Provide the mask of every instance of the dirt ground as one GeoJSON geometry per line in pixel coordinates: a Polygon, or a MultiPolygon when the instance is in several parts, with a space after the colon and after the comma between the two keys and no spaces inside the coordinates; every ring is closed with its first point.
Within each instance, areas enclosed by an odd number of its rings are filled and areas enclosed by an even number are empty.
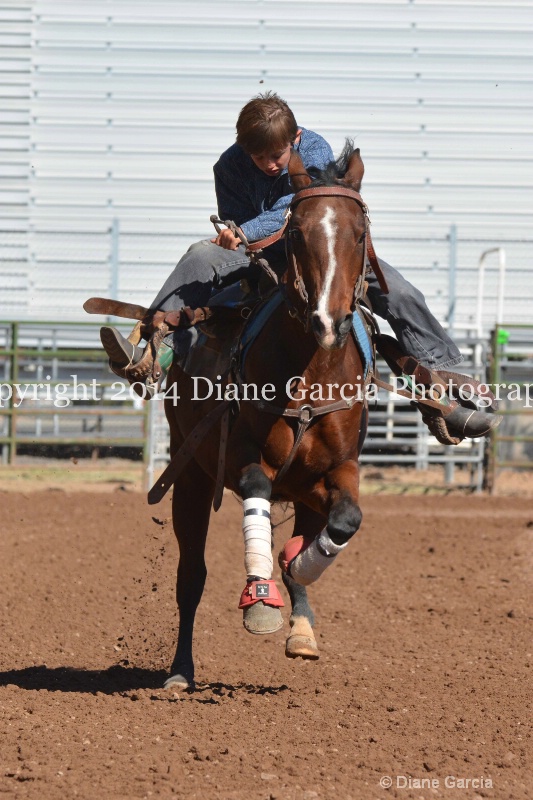
{"type": "MultiPolygon", "coordinates": [[[[174,578],[178,552],[169,522],[170,502],[149,508],[143,494],[117,482],[106,492],[54,488],[37,491],[0,491],[2,514],[0,612],[2,639],[0,674],[0,797],[37,800],[160,798],[231,800],[372,800],[429,798],[519,800],[533,797],[531,702],[533,551],[533,505],[530,497],[370,495],[363,498],[364,522],[355,540],[309,593],[317,618],[316,631],[322,658],[317,662],[289,661],[284,654],[285,631],[268,637],[253,637],[244,631],[237,602],[244,583],[240,504],[229,494],[212,522],[207,554],[209,577],[197,620],[195,646],[198,687],[194,693],[177,694],[160,689],[173,653],[177,617],[174,601],[174,578]]],[[[291,532],[289,522],[276,530],[276,545],[280,547],[291,532]]]]}

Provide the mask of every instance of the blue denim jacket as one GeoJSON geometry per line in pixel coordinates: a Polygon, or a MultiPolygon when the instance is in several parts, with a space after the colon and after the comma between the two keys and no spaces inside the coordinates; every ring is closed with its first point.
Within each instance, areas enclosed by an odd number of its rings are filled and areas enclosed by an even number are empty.
{"type": "MultiPolygon", "coordinates": [[[[286,168],[279,176],[271,177],[262,172],[238,144],[234,144],[223,153],[214,167],[215,185],[219,217],[223,220],[232,220],[239,226],[250,241],[255,241],[270,235],[282,227],[284,220],[284,214],[293,194],[286,168]]],[[[315,132],[302,128],[300,142],[294,147],[301,157],[306,168],[315,167],[321,169],[334,159],[332,149],[325,139],[315,132]]]]}

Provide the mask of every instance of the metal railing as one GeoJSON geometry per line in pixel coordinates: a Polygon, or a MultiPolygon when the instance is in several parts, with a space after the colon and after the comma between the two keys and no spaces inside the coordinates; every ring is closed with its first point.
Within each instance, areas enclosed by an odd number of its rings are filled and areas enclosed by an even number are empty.
{"type": "Polygon", "coordinates": [[[137,448],[147,461],[150,444],[147,435],[147,410],[140,399],[130,393],[128,385],[109,371],[106,355],[99,344],[96,323],[62,323],[48,321],[22,322],[0,321],[0,441],[3,462],[14,464],[21,448],[35,451],[45,446],[52,447],[82,446],[87,448],[118,447],[137,448]]]}
{"type": "MultiPolygon", "coordinates": [[[[163,215],[142,224],[127,217],[115,216],[103,221],[99,216],[67,219],[48,214],[31,224],[28,256],[22,257],[14,270],[7,260],[4,268],[0,259],[0,280],[5,290],[0,297],[0,317],[7,319],[18,319],[41,315],[53,315],[59,308],[63,319],[83,320],[81,305],[87,294],[116,297],[126,294],[128,301],[146,305],[166,279],[180,257],[194,241],[210,235],[207,212],[204,222],[176,221],[175,215],[163,215]]],[[[512,309],[516,322],[529,323],[533,291],[533,276],[529,267],[533,253],[533,238],[513,235],[512,229],[502,237],[499,233],[491,237],[481,226],[469,225],[467,229],[457,225],[446,226],[427,221],[409,235],[404,227],[383,221],[373,235],[377,253],[393,265],[423,292],[433,313],[440,319],[446,319],[451,334],[469,324],[476,325],[486,333],[512,309]]]]}

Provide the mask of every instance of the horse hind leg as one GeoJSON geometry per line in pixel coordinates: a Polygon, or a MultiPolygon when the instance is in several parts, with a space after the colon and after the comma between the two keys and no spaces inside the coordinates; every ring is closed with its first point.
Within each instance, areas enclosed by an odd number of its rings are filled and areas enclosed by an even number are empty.
{"type": "Polygon", "coordinates": [[[205,546],[214,492],[214,482],[193,460],[182,473],[174,486],[172,510],[174,529],[178,541],[180,554],[177,572],[176,597],[179,610],[179,628],[176,652],[171,666],[169,678],[165,682],[164,687],[173,690],[183,690],[194,687],[193,635],[195,615],[203,593],[207,572],[205,562],[205,546]]]}
{"type": "MultiPolygon", "coordinates": [[[[301,658],[311,660],[319,659],[319,652],[313,629],[315,621],[314,614],[308,600],[306,587],[298,584],[284,571],[282,571],[282,579],[290,597],[292,609],[290,620],[291,631],[286,641],[285,655],[289,658],[301,658]]],[[[305,539],[312,541],[324,527],[324,518],[301,503],[295,503],[295,522],[293,538],[299,536],[299,532],[305,532],[305,539]]]]}

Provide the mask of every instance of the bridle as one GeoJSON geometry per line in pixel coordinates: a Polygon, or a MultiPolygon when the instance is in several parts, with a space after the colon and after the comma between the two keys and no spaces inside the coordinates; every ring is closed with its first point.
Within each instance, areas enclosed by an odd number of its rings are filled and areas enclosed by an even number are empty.
{"type": "MultiPolygon", "coordinates": [[[[306,188],[299,191],[294,195],[288,209],[288,225],[285,237],[285,242],[287,262],[291,266],[294,273],[294,287],[303,302],[307,318],[309,301],[308,295],[303,278],[299,271],[293,243],[295,229],[292,224],[292,216],[295,209],[302,201],[319,197],[344,197],[354,200],[362,210],[366,221],[364,234],[365,250],[363,265],[366,264],[366,238],[369,223],[368,210],[360,194],[354,190],[347,187],[321,187],[306,188]]],[[[364,273],[364,266],[362,272],[364,273]]]]}
{"type": "Polygon", "coordinates": [[[369,262],[383,291],[387,293],[388,289],[371,241],[369,211],[360,193],[353,189],[343,186],[319,186],[302,189],[295,193],[288,208],[285,226],[285,246],[287,262],[293,273],[293,284],[303,304],[303,312],[295,307],[288,299],[286,289],[283,293],[286,301],[290,304],[289,313],[300,320],[307,331],[309,320],[309,296],[302,276],[299,270],[293,243],[295,229],[292,224],[293,211],[302,201],[319,197],[342,197],[356,202],[364,214],[365,222],[365,229],[361,237],[364,243],[363,266],[354,289],[354,294],[352,310],[363,295],[367,261],[369,262]]]}
{"type": "Polygon", "coordinates": [[[299,320],[307,331],[310,312],[308,294],[302,277],[299,271],[292,241],[293,234],[292,217],[293,211],[299,203],[307,199],[319,197],[342,197],[355,201],[363,212],[365,219],[363,268],[354,288],[353,307],[363,295],[366,272],[366,265],[369,264],[377,279],[383,293],[388,294],[388,287],[374,249],[370,233],[370,221],[368,209],[359,192],[346,186],[318,186],[301,189],[294,194],[287,210],[283,226],[276,232],[260,240],[250,243],[232,220],[221,221],[215,214],[210,218],[219,234],[221,230],[218,224],[226,224],[246,247],[246,253],[254,263],[258,264],[273,282],[277,285],[289,309],[289,314],[299,320]],[[303,313],[292,302],[288,296],[286,286],[279,282],[277,275],[262,255],[264,249],[279,241],[285,236],[285,247],[287,263],[294,273],[293,284],[303,304],[303,313]]]}

